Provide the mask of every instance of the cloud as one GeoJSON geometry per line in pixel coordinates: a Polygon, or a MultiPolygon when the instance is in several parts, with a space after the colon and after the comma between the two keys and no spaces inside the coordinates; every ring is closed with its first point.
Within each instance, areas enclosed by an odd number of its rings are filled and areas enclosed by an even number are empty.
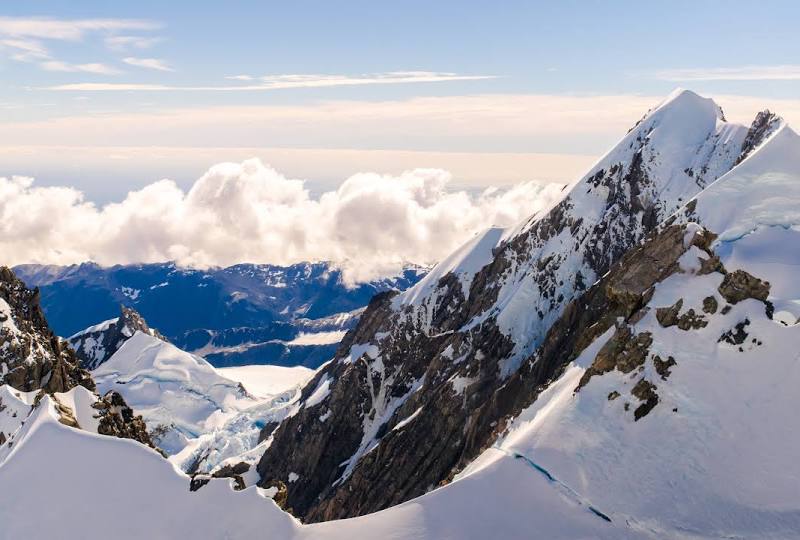
{"type": "Polygon", "coordinates": [[[109,36],[104,39],[106,46],[110,49],[118,51],[137,49],[141,50],[150,48],[161,41],[163,39],[156,37],[149,37],[125,35],[116,35],[112,36],[109,36]]]}
{"type": "Polygon", "coordinates": [[[0,121],[0,145],[48,144],[52,145],[75,144],[75,133],[81,133],[80,145],[107,145],[111,141],[120,146],[203,146],[218,145],[221,139],[231,146],[299,146],[323,148],[375,148],[413,150],[504,152],[586,152],[581,138],[602,136],[601,142],[592,144],[591,152],[599,152],[619,138],[647,109],[660,101],[659,97],[626,95],[612,96],[578,96],[492,94],[482,95],[422,97],[387,101],[325,100],[296,105],[288,104],[253,106],[242,105],[156,109],[149,107],[143,111],[98,115],[80,115],[13,121],[0,121]]]}
{"type": "MultiPolygon", "coordinates": [[[[385,101],[325,100],[295,105],[291,104],[158,108],[150,106],[134,111],[99,114],[61,115],[45,118],[0,119],[0,145],[36,145],[127,146],[177,146],[188,147],[219,146],[221,141],[232,147],[286,147],[415,150],[446,152],[518,152],[599,154],[610,147],[650,108],[662,100],[663,96],[607,95],[480,94],[421,97],[385,101]]],[[[800,126],[800,100],[721,95],[714,97],[724,110],[728,119],[749,125],[757,112],[767,107],[784,117],[791,125],[800,126]]]]}
{"type": "Polygon", "coordinates": [[[297,74],[256,77],[245,75],[229,76],[225,79],[248,82],[257,81],[253,84],[218,86],[175,86],[155,84],[127,83],[73,83],[44,87],[45,90],[64,91],[227,91],[261,91],[291,89],[373,85],[406,84],[459,81],[482,80],[497,78],[492,75],[464,75],[448,72],[415,72],[388,72],[357,76],[337,75],[303,75],[297,74]]]}
{"type": "Polygon", "coordinates": [[[158,30],[162,25],[156,22],[147,20],[102,18],[84,19],[59,19],[47,17],[0,17],[0,35],[56,40],[79,41],[88,33],[98,31],[112,32],[134,30],[158,30]]]}
{"type": "Polygon", "coordinates": [[[81,41],[90,32],[102,32],[108,34],[105,42],[120,45],[127,40],[131,43],[144,43],[136,40],[156,39],[154,38],[132,38],[128,36],[114,36],[113,32],[133,30],[153,30],[160,28],[160,24],[152,21],[129,19],[80,19],[72,20],[43,17],[0,17],[0,46],[11,51],[10,58],[16,61],[34,63],[46,71],[77,72],[106,75],[121,73],[118,69],[98,62],[76,63],[68,62],[55,58],[43,41],[81,41]]]}
{"type": "Polygon", "coordinates": [[[82,72],[87,73],[108,75],[119,74],[119,70],[105,64],[99,63],[95,63],[73,64],[56,60],[47,60],[40,63],[40,67],[46,71],[69,72],[82,72]]]}
{"type": "Polygon", "coordinates": [[[395,176],[362,173],[351,176],[336,189],[312,198],[303,181],[287,178],[253,158],[240,163],[222,163],[211,167],[186,193],[170,180],[162,180],[130,193],[123,201],[99,208],[85,201],[78,190],[61,187],[35,187],[29,177],[0,178],[0,252],[6,265],[32,262],[63,264],[92,260],[105,264],[174,260],[189,266],[230,265],[241,261],[286,264],[307,260],[332,260],[344,267],[348,281],[359,281],[395,272],[406,262],[434,263],[479,231],[493,224],[511,226],[559,197],[562,185],[523,183],[508,190],[490,189],[476,195],[448,189],[451,174],[438,169],[417,169],[395,176]]]}
{"type": "Polygon", "coordinates": [[[16,61],[27,62],[49,58],[49,53],[44,45],[40,41],[29,39],[22,39],[14,38],[0,40],[0,46],[7,49],[12,49],[11,58],[16,61]]]}
{"type": "Polygon", "coordinates": [[[255,80],[255,78],[249,75],[242,74],[240,75],[227,76],[224,78],[230,80],[245,81],[250,81],[255,80]]]}
{"type": "Polygon", "coordinates": [[[122,61],[129,65],[143,68],[169,72],[174,71],[163,59],[147,58],[125,57],[122,61]]]}
{"type": "Polygon", "coordinates": [[[800,65],[784,65],[762,66],[751,65],[747,66],[715,68],[695,68],[662,70],[656,73],[656,78],[661,80],[677,82],[690,81],[748,81],[771,80],[800,80],[800,65]]]}

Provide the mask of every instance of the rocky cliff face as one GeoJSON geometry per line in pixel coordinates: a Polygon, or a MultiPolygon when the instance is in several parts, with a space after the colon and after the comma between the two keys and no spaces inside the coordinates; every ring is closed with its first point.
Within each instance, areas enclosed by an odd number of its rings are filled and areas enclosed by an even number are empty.
{"type": "Polygon", "coordinates": [[[87,371],[80,367],[80,363],[74,352],[65,341],[52,333],[40,308],[38,290],[29,290],[8,267],[0,267],[0,383],[11,385],[18,390],[27,391],[42,389],[49,393],[66,391],[78,384],[94,391],[94,383],[87,371]]]}
{"type": "Polygon", "coordinates": [[[94,370],[107,360],[121,347],[123,343],[139,331],[165,341],[167,340],[155,329],[151,329],[141,315],[133,309],[122,305],[120,317],[112,319],[91,327],[68,338],[69,343],[74,349],[84,368],[88,370],[94,370]]]}
{"type": "MultiPolygon", "coordinates": [[[[489,231],[437,267],[415,287],[400,295],[388,293],[374,297],[355,330],[347,334],[334,360],[305,387],[299,409],[270,435],[273,440],[258,466],[262,486],[287,486],[285,506],[309,522],[348,517],[372,512],[419,495],[448,480],[494,440],[509,418],[536,399],[539,392],[592,340],[616,324],[633,316],[647,301],[648,288],[677,268],[677,260],[692,244],[706,250],[711,233],[693,231],[690,243],[683,242],[687,231],[680,225],[657,231],[658,225],[702,190],[729,171],[773,132],[769,129],[752,128],[726,123],[717,105],[688,92],[679,92],[646,116],[583,179],[571,185],[560,202],[511,231],[489,231]]],[[[646,346],[646,337],[626,336],[620,326],[619,348],[635,361],[636,349],[646,346]]],[[[651,398],[645,385],[636,392],[651,398]]]]}
{"type": "MultiPolygon", "coordinates": [[[[96,390],[95,383],[88,371],[82,367],[79,358],[67,342],[54,334],[50,329],[40,307],[38,289],[30,290],[6,267],[0,267],[0,383],[23,392],[39,391],[41,395],[67,392],[76,387],[80,386],[92,392],[96,390]]],[[[130,438],[152,447],[152,443],[141,416],[136,416],[117,392],[110,392],[98,399],[92,406],[96,411],[95,419],[99,422],[98,433],[124,438],[130,438]]],[[[61,414],[67,424],[76,412],[62,406],[61,414]]],[[[39,403],[40,397],[34,402],[39,403]]]]}

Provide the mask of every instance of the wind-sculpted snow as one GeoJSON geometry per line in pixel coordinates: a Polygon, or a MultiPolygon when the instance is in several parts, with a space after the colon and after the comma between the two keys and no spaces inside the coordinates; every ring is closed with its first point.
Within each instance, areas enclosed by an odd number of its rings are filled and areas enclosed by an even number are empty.
{"type": "MultiPolygon", "coordinates": [[[[591,288],[666,219],[683,208],[688,201],[736,167],[745,168],[778,139],[774,128],[763,129],[763,119],[752,129],[727,122],[714,102],[681,90],[650,112],[588,174],[565,189],[562,199],[506,232],[491,231],[467,244],[432,271],[429,277],[399,296],[382,295],[375,298],[361,318],[358,327],[345,338],[334,362],[325,367],[304,389],[301,400],[308,400],[321,381],[330,381],[327,395],[283,422],[258,466],[264,488],[286,482],[290,472],[299,477],[288,485],[287,506],[309,521],[361,515],[407,500],[449,480],[493,441],[509,417],[534,400],[539,390],[560,374],[573,348],[587,345],[569,338],[571,331],[594,340],[592,331],[576,332],[574,324],[594,324],[615,311],[630,316],[644,291],[597,295],[591,288]],[[585,296],[596,306],[584,317],[576,303],[585,296]],[[400,430],[392,429],[414,413],[414,421],[400,430]]],[[[637,256],[662,261],[643,281],[653,284],[684,250],[671,229],[646,253],[637,256]]],[[[636,391],[646,396],[646,386],[636,391]]]]}

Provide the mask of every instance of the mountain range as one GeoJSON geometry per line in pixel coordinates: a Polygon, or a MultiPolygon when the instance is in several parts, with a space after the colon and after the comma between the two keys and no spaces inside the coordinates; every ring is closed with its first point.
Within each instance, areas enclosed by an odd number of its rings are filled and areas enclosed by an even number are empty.
{"type": "Polygon", "coordinates": [[[133,308],[178,347],[202,355],[215,366],[258,364],[317,367],[332,356],[341,337],[355,322],[360,311],[374,294],[388,290],[403,290],[416,283],[425,272],[423,267],[409,266],[398,275],[365,283],[349,285],[343,281],[341,271],[329,263],[303,263],[287,267],[247,264],[202,270],[179,267],[172,263],[102,267],[92,262],[77,265],[59,266],[29,264],[15,267],[14,271],[29,287],[39,287],[42,307],[55,332],[62,336],[73,336],[89,327],[119,317],[121,305],[133,308]]]}
{"type": "MultiPolygon", "coordinates": [[[[183,341],[188,330],[209,330],[200,315],[162,327],[143,309],[157,279],[119,281],[99,289],[128,297],[142,315],[115,310],[53,333],[39,307],[39,294],[52,314],[80,311],[79,297],[62,292],[63,271],[20,267],[24,279],[42,284],[41,293],[28,289],[6,268],[0,274],[1,426],[13,449],[0,454],[0,523],[10,538],[30,533],[30,522],[46,536],[73,534],[101,538],[111,530],[123,537],[332,538],[797,538],[800,530],[798,435],[792,424],[800,373],[800,137],[779,117],[765,110],[748,126],[729,122],[713,100],[680,89],[650,111],[588,173],[564,188],[562,198],[513,227],[480,233],[408,287],[387,285],[373,296],[326,363],[277,384],[279,365],[218,369],[194,352],[209,344],[183,341]],[[116,433],[96,428],[109,414],[118,416],[116,433]],[[55,502],[39,513],[42,492],[55,502]],[[136,441],[118,438],[133,429],[136,441]]],[[[314,301],[282,302],[290,325],[311,313],[316,319],[350,311],[346,305],[314,312],[314,301]]],[[[258,297],[236,277],[236,287],[219,287],[208,307],[239,315],[235,292],[258,297]]],[[[189,271],[185,295],[228,279],[189,271]]],[[[175,318],[191,310],[179,304],[175,318]]],[[[248,328],[263,328],[258,318],[248,328]]]]}

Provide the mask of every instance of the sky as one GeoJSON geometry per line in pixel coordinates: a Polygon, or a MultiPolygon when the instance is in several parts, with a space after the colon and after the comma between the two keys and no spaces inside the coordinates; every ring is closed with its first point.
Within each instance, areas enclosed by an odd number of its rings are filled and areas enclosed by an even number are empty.
{"type": "Polygon", "coordinates": [[[253,157],[283,180],[299,179],[313,201],[337,190],[358,173],[376,173],[375,178],[397,178],[414,169],[444,169],[448,181],[436,184],[448,194],[461,193],[475,206],[486,188],[510,189],[526,182],[538,190],[576,178],[617,141],[636,120],[678,86],[715,98],[730,119],[745,123],[766,106],[800,126],[800,4],[791,1],[733,2],[696,1],[650,2],[607,1],[517,2],[414,1],[176,2],[47,1],[3,3],[0,14],[0,177],[22,176],[36,178],[28,188],[55,187],[74,190],[81,204],[95,204],[100,210],[166,178],[185,194],[219,162],[243,163],[253,157]]]}

